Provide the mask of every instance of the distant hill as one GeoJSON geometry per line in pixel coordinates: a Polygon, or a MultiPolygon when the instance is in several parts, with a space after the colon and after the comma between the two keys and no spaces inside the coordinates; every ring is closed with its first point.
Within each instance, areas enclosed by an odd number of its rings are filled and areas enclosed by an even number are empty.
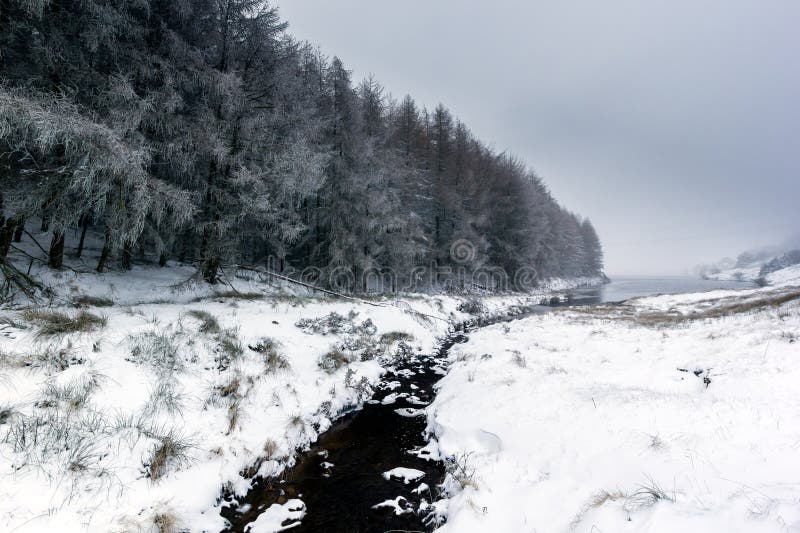
{"type": "Polygon", "coordinates": [[[766,246],[742,252],[736,259],[725,258],[715,263],[696,267],[695,271],[700,278],[728,281],[756,282],[760,284],[769,284],[770,275],[787,268],[800,265],[800,232],[778,245],[766,246]]]}

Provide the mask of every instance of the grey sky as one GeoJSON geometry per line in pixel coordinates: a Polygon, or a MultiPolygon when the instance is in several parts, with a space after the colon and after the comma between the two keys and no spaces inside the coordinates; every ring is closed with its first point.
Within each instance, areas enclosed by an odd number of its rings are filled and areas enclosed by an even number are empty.
{"type": "Polygon", "coordinates": [[[536,0],[406,0],[399,2],[372,0],[277,0],[282,16],[290,22],[292,35],[319,45],[326,54],[339,56],[357,79],[372,73],[396,97],[411,93],[421,105],[445,104],[484,141],[517,154],[537,170],[563,205],[593,220],[605,247],[609,273],[679,273],[698,263],[715,260],[755,246],[776,243],[800,229],[800,72],[797,59],[800,52],[800,2],[789,0],[630,0],[547,2],[536,0]]]}

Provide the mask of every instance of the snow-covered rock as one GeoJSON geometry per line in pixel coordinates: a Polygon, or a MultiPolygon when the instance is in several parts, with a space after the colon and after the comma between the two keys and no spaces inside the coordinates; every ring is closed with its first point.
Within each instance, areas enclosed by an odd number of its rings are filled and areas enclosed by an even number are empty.
{"type": "Polygon", "coordinates": [[[398,467],[383,473],[383,477],[387,480],[395,479],[402,480],[405,485],[418,480],[425,476],[425,472],[415,469],[402,467],[398,467]]]}

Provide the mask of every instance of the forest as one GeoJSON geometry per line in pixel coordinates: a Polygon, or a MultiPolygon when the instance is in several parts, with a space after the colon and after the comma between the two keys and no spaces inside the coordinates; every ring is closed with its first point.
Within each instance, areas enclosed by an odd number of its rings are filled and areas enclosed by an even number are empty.
{"type": "MultiPolygon", "coordinates": [[[[82,258],[88,234],[99,239],[98,253],[90,258],[93,270],[128,269],[135,263],[169,266],[171,260],[195,265],[202,279],[215,284],[226,267],[246,265],[281,273],[314,272],[313,282],[328,286],[337,271],[351,273],[341,290],[369,292],[367,272],[393,272],[392,284],[377,288],[390,292],[408,286],[427,264],[462,274],[493,269],[512,274],[528,268],[537,278],[597,276],[603,271],[602,249],[593,224],[560,206],[538,175],[515,156],[492,149],[442,104],[427,109],[409,96],[397,100],[372,77],[356,82],[342,61],[291,37],[275,6],[255,0],[0,0],[0,260],[7,267],[10,253],[34,225],[49,236],[41,245],[43,259],[52,269],[64,268],[65,258],[82,258]],[[457,243],[469,245],[466,255],[453,253],[457,243]]],[[[456,274],[429,282],[427,289],[471,289],[456,274]]]]}

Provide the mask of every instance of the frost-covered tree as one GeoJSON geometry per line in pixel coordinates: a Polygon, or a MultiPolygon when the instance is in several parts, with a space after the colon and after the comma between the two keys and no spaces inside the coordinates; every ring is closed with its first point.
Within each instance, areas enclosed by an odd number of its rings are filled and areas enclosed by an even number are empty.
{"type": "Polygon", "coordinates": [[[7,163],[1,174],[4,206],[14,220],[20,220],[43,209],[48,213],[52,236],[49,252],[49,265],[59,269],[63,263],[65,231],[85,217],[105,220],[107,247],[134,243],[141,235],[146,217],[150,215],[161,221],[167,211],[174,213],[178,222],[191,219],[192,210],[186,194],[154,179],[146,171],[148,153],[146,148],[127,144],[115,130],[81,115],[75,106],[58,98],[3,90],[0,94],[0,140],[3,144],[7,163]]]}
{"type": "Polygon", "coordinates": [[[583,274],[589,276],[597,276],[602,274],[603,266],[603,253],[600,240],[594,228],[589,219],[585,219],[581,224],[580,229],[580,233],[582,238],[585,257],[583,274]]]}
{"type": "MultiPolygon", "coordinates": [[[[342,62],[290,37],[274,6],[262,0],[3,0],[0,15],[0,73],[3,79],[0,123],[4,156],[0,160],[0,257],[6,258],[13,241],[23,238],[25,220],[41,220],[42,231],[49,231],[49,263],[56,268],[64,261],[66,228],[79,228],[74,254],[81,255],[88,231],[104,238],[97,270],[107,269],[115,256],[125,268],[136,258],[166,265],[169,258],[196,264],[202,277],[213,284],[227,265],[251,264],[279,270],[313,268],[323,276],[317,280],[347,290],[393,290],[430,262],[472,273],[479,269],[502,269],[510,274],[524,268],[535,268],[541,277],[595,275],[602,271],[602,251],[592,225],[559,206],[539,178],[513,157],[488,148],[442,104],[431,111],[419,108],[410,95],[396,103],[372,76],[355,86],[342,62]],[[466,240],[471,248],[467,256],[451,258],[451,249],[466,240]]],[[[466,280],[441,280],[453,288],[466,280]]]]}

